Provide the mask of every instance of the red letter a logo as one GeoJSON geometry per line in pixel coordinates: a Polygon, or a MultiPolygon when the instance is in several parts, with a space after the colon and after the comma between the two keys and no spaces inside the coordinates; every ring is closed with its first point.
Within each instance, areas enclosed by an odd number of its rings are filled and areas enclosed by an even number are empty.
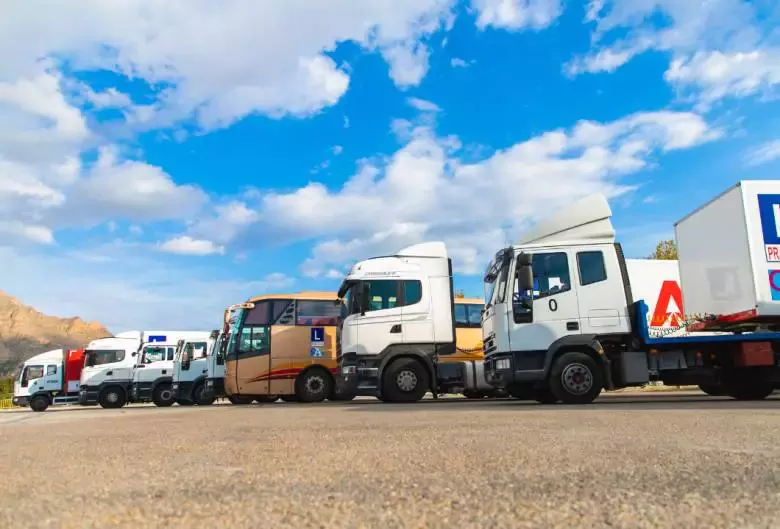
{"type": "Polygon", "coordinates": [[[676,281],[670,280],[665,280],[662,285],[650,325],[654,327],[661,327],[669,320],[669,324],[676,327],[682,324],[683,318],[683,308],[681,292],[679,285],[676,281]],[[675,305],[674,310],[670,311],[669,306],[672,300],[675,305]]]}

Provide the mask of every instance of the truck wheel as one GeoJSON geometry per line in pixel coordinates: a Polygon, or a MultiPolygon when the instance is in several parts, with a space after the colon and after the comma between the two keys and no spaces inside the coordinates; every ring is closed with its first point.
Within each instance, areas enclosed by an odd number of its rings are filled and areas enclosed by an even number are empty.
{"type": "Polygon", "coordinates": [[[430,383],[428,374],[425,368],[418,360],[406,357],[398,359],[392,362],[385,371],[382,377],[382,400],[389,402],[415,402],[421,400],[429,388],[430,383]]]}
{"type": "Polygon", "coordinates": [[[251,404],[253,400],[252,398],[232,395],[227,397],[230,402],[235,405],[244,405],[251,404]]]}
{"type": "Polygon", "coordinates": [[[100,395],[98,400],[101,407],[108,409],[120,408],[126,404],[126,396],[123,389],[116,387],[110,387],[103,390],[100,395]]]}
{"type": "Polygon", "coordinates": [[[558,397],[548,388],[541,388],[533,391],[533,400],[535,400],[541,404],[554,404],[559,401],[558,397]]]}
{"type": "Polygon", "coordinates": [[[698,385],[699,389],[706,394],[712,396],[722,396],[726,395],[724,388],[720,385],[716,384],[698,385]]]}
{"type": "Polygon", "coordinates": [[[564,354],[556,360],[551,370],[549,383],[552,394],[565,404],[587,404],[593,402],[599,395],[603,387],[602,374],[595,361],[591,356],[580,352],[570,352],[564,354]]]}
{"type": "Polygon", "coordinates": [[[50,401],[48,397],[43,395],[37,395],[31,399],[30,403],[30,407],[33,411],[38,412],[42,412],[46,410],[50,405],[50,401]]]}
{"type": "Polygon", "coordinates": [[[155,405],[159,407],[168,407],[173,405],[175,401],[172,389],[170,385],[166,384],[159,384],[155,389],[153,393],[152,400],[155,405]]]}
{"type": "Polygon", "coordinates": [[[301,374],[297,379],[295,385],[295,393],[299,401],[304,402],[323,402],[331,392],[333,384],[330,374],[321,368],[312,368],[301,374]]]}
{"type": "Polygon", "coordinates": [[[209,405],[213,404],[216,398],[213,392],[209,393],[206,388],[205,384],[201,383],[194,388],[193,395],[193,399],[195,403],[202,406],[209,405]]]}
{"type": "Polygon", "coordinates": [[[774,388],[772,383],[760,382],[753,381],[749,379],[744,379],[725,384],[725,393],[729,396],[737,400],[761,400],[765,399],[773,393],[774,388]]]}

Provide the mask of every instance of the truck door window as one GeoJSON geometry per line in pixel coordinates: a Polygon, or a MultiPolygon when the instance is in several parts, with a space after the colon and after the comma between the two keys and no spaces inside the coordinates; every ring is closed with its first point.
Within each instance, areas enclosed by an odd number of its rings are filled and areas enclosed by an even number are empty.
{"type": "Polygon", "coordinates": [[[535,254],[532,261],[534,280],[534,299],[538,299],[543,298],[571,290],[571,285],[568,262],[568,255],[564,252],[555,252],[557,253],[535,254]]]}
{"type": "Polygon", "coordinates": [[[373,311],[394,308],[398,305],[399,288],[400,282],[396,280],[372,280],[366,282],[366,288],[369,298],[369,305],[368,310],[373,311]]]}
{"type": "Polygon", "coordinates": [[[48,376],[57,374],[57,366],[55,365],[47,365],[46,371],[46,375],[48,376]]]}
{"type": "Polygon", "coordinates": [[[207,342],[197,342],[192,345],[191,358],[205,358],[207,355],[207,342]]]}
{"type": "Polygon", "coordinates": [[[607,280],[607,277],[603,253],[600,251],[584,251],[577,253],[577,261],[580,283],[583,286],[607,280]]]}
{"type": "Polygon", "coordinates": [[[166,355],[166,347],[147,347],[144,351],[142,359],[142,362],[146,364],[150,363],[164,360],[166,355]]]}
{"type": "Polygon", "coordinates": [[[25,367],[22,377],[21,387],[27,387],[30,381],[44,377],[43,376],[43,369],[44,369],[42,365],[31,365],[25,367]]]}
{"type": "Polygon", "coordinates": [[[403,299],[402,301],[404,306],[413,305],[420,302],[422,298],[422,286],[421,281],[415,280],[403,280],[403,299]]]}

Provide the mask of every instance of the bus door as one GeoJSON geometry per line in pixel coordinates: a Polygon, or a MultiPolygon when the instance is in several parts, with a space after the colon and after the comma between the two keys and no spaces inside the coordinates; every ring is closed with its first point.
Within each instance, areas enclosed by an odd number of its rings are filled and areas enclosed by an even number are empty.
{"type": "Polygon", "coordinates": [[[236,381],[238,392],[242,395],[268,395],[271,375],[271,326],[272,300],[254,302],[254,307],[248,310],[241,327],[236,348],[236,381]]]}

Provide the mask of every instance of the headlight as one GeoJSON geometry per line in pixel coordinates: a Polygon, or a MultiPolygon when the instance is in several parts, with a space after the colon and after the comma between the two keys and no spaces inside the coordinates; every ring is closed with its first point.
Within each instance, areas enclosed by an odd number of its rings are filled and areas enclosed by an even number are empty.
{"type": "Polygon", "coordinates": [[[179,385],[178,383],[174,384],[172,386],[173,389],[178,389],[179,385]]]}
{"type": "Polygon", "coordinates": [[[348,375],[355,374],[356,372],[356,366],[345,366],[343,367],[342,368],[342,375],[348,375]]]}
{"type": "Polygon", "coordinates": [[[206,386],[211,387],[213,386],[213,381],[209,380],[206,382],[206,386]]]}
{"type": "Polygon", "coordinates": [[[509,370],[510,368],[510,359],[508,358],[501,358],[503,359],[498,359],[495,364],[497,370],[509,370]]]}

